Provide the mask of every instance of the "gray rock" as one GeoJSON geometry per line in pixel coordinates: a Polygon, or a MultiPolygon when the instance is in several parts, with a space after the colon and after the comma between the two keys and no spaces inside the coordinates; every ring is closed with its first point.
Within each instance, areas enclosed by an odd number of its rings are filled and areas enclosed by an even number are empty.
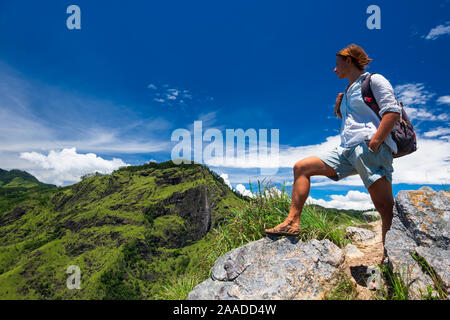
{"type": "Polygon", "coordinates": [[[421,297],[420,291],[426,292],[427,286],[433,286],[433,281],[427,274],[423,273],[422,269],[415,259],[414,260],[411,254],[415,252],[416,244],[412,237],[410,237],[408,231],[396,216],[394,216],[391,228],[386,234],[385,247],[388,262],[391,267],[393,272],[401,275],[401,277],[405,283],[410,288],[411,298],[416,299],[420,299],[421,297]]]}
{"type": "Polygon", "coordinates": [[[411,298],[421,299],[421,293],[427,293],[427,286],[434,286],[432,278],[424,271],[420,265],[412,256],[414,254],[424,258],[445,285],[444,289],[448,294],[450,279],[450,255],[448,251],[450,223],[450,194],[446,192],[436,192],[428,187],[423,187],[418,190],[412,191],[402,190],[396,195],[394,210],[394,216],[391,228],[387,233],[385,246],[387,258],[394,272],[400,272],[410,288],[411,298]]]}
{"type": "Polygon", "coordinates": [[[363,228],[353,227],[351,226],[346,228],[346,236],[350,238],[352,240],[356,242],[362,242],[370,240],[374,238],[376,234],[370,230],[363,228]]]}
{"type": "Polygon", "coordinates": [[[444,288],[448,293],[450,286],[450,251],[446,250],[441,250],[434,248],[429,248],[420,246],[415,248],[416,253],[421,257],[425,259],[426,261],[433,269],[443,282],[444,288]]]}
{"type": "Polygon", "coordinates": [[[379,213],[376,211],[367,211],[369,212],[365,212],[362,214],[365,219],[367,222],[371,222],[379,220],[381,218],[379,213]]]}
{"type": "Polygon", "coordinates": [[[346,257],[352,259],[352,258],[356,258],[364,256],[364,255],[355,245],[351,244],[347,244],[345,248],[345,253],[346,257]]]}
{"type": "Polygon", "coordinates": [[[188,295],[188,300],[211,300],[215,299],[222,300],[230,300],[235,299],[244,300],[253,299],[257,300],[274,299],[321,299],[333,286],[337,275],[341,272],[345,261],[344,252],[338,247],[328,240],[312,240],[308,242],[302,242],[295,238],[287,237],[280,239],[266,237],[232,250],[216,260],[215,264],[211,271],[211,278],[197,285],[188,295]]]}

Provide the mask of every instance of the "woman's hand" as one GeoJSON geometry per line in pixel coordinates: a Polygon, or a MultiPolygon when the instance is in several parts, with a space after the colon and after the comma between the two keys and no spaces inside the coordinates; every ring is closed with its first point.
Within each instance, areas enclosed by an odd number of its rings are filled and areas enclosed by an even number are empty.
{"type": "Polygon", "coordinates": [[[338,93],[336,100],[335,108],[334,111],[334,115],[340,117],[342,120],[342,115],[340,111],[340,107],[344,94],[345,93],[338,93]]]}
{"type": "Polygon", "coordinates": [[[366,142],[367,146],[368,146],[369,150],[375,153],[377,152],[380,145],[378,142],[371,141],[373,140],[371,138],[371,140],[366,142]]]}

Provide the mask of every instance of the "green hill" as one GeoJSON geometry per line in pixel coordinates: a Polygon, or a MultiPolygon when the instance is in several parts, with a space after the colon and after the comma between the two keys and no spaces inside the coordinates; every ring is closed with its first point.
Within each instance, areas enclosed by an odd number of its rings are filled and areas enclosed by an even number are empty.
{"type": "MultiPolygon", "coordinates": [[[[258,184],[257,196],[253,198],[244,197],[229,188],[221,177],[202,164],[176,165],[169,161],[161,163],[149,163],[144,165],[123,167],[107,175],[95,173],[85,175],[79,183],[64,188],[43,184],[27,173],[19,170],[2,171],[0,202],[0,299],[185,299],[189,291],[197,284],[206,279],[216,259],[228,251],[265,236],[263,231],[265,227],[276,225],[285,219],[291,204],[289,195],[282,190],[282,194],[266,195],[267,185],[258,184]],[[67,289],[68,266],[78,266],[81,273],[81,289],[67,289]]],[[[305,205],[302,215],[301,240],[328,238],[342,248],[349,242],[342,227],[364,222],[360,211],[328,209],[315,205],[305,205]]]]}
{"type": "Polygon", "coordinates": [[[159,291],[168,278],[173,278],[189,269],[195,269],[204,259],[204,253],[210,244],[211,235],[208,231],[229,215],[230,208],[242,206],[246,199],[224,185],[223,179],[203,165],[195,164],[178,166],[169,161],[121,168],[108,175],[88,175],[80,182],[67,187],[56,187],[43,184],[26,172],[15,170],[0,172],[1,189],[16,188],[15,194],[3,192],[0,196],[0,299],[152,299],[158,296],[159,291]],[[77,265],[81,271],[81,290],[70,290],[66,288],[67,268],[71,265],[77,265]]]}
{"type": "Polygon", "coordinates": [[[0,169],[0,187],[3,188],[11,188],[9,189],[20,188],[27,189],[35,187],[55,187],[55,185],[47,184],[41,182],[32,175],[27,172],[17,169],[13,169],[9,171],[0,169]]]}

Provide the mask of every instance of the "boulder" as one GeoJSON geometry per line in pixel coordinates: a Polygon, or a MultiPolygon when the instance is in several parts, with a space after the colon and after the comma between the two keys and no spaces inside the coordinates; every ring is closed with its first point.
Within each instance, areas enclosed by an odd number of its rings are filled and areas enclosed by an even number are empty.
{"type": "Polygon", "coordinates": [[[381,218],[379,213],[376,211],[367,211],[369,212],[365,212],[362,214],[365,219],[367,222],[371,222],[379,220],[381,218]]]}
{"type": "Polygon", "coordinates": [[[328,240],[318,240],[314,239],[308,242],[303,242],[296,238],[288,237],[279,239],[275,237],[266,237],[232,250],[217,259],[211,271],[211,277],[198,285],[189,293],[187,300],[231,300],[236,299],[240,300],[291,299],[322,299],[327,291],[332,289],[339,274],[343,272],[345,258],[343,250],[328,240]]]}
{"type": "Polygon", "coordinates": [[[450,240],[449,236],[450,224],[450,193],[443,191],[437,192],[428,187],[423,187],[418,190],[400,190],[395,198],[394,215],[391,228],[386,235],[385,249],[388,262],[393,271],[402,275],[404,280],[410,289],[410,298],[419,299],[427,292],[427,286],[435,287],[433,280],[423,267],[414,257],[422,258],[431,267],[443,284],[443,290],[448,293],[450,281],[450,254],[448,250],[450,240]]]}
{"type": "Polygon", "coordinates": [[[363,242],[374,239],[376,234],[370,230],[364,228],[360,228],[350,226],[346,228],[346,236],[352,240],[356,242],[363,242]]]}

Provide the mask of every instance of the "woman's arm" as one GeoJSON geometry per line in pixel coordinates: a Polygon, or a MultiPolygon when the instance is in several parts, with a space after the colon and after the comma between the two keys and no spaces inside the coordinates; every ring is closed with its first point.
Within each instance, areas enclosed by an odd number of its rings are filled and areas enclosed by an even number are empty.
{"type": "Polygon", "coordinates": [[[396,122],[400,117],[400,113],[388,111],[384,113],[381,122],[376,132],[372,137],[368,145],[371,150],[375,152],[377,151],[379,147],[392,131],[394,126],[396,122]]]}
{"type": "Polygon", "coordinates": [[[369,148],[374,151],[378,151],[378,148],[391,132],[396,122],[400,117],[401,107],[396,100],[392,86],[388,80],[383,76],[379,74],[373,74],[370,80],[370,84],[376,101],[379,107],[380,107],[379,114],[381,118],[381,122],[376,132],[369,143],[369,148]]]}

